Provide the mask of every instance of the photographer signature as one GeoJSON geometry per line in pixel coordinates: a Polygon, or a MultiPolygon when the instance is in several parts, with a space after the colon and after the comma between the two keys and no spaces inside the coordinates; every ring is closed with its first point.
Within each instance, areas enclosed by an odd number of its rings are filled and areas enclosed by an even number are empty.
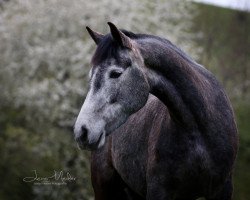
{"type": "Polygon", "coordinates": [[[63,183],[75,181],[76,179],[75,177],[71,176],[72,175],[68,172],[65,173],[63,170],[59,171],[54,170],[54,172],[51,176],[45,177],[39,176],[37,172],[37,170],[32,170],[33,172],[33,176],[29,177],[27,177],[23,178],[23,181],[26,182],[52,182],[63,183]]]}

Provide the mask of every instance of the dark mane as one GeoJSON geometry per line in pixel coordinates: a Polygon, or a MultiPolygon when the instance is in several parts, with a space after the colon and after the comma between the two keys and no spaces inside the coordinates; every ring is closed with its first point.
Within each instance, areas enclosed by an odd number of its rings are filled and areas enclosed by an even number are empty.
{"type": "Polygon", "coordinates": [[[98,45],[94,55],[91,62],[94,66],[99,64],[105,60],[105,59],[113,57],[116,58],[118,56],[117,52],[117,48],[119,48],[118,44],[114,41],[113,40],[110,34],[107,34],[98,45]]]}
{"type": "MultiPolygon", "coordinates": [[[[117,60],[119,59],[118,51],[117,50],[121,48],[112,38],[111,34],[107,34],[98,45],[94,55],[92,59],[92,63],[93,65],[97,65],[104,61],[105,60],[111,58],[113,58],[117,60]]],[[[136,39],[144,37],[143,36],[143,34],[136,34],[125,30],[121,30],[125,35],[132,39],[136,39]]]]}
{"type": "MultiPolygon", "coordinates": [[[[111,34],[107,34],[98,45],[94,55],[92,59],[92,63],[93,65],[97,65],[104,61],[105,60],[111,58],[113,58],[117,60],[119,59],[118,50],[123,47],[121,47],[113,40],[111,34]]],[[[199,65],[194,61],[194,60],[183,51],[175,45],[170,41],[164,38],[157,36],[146,34],[136,34],[132,32],[125,30],[121,30],[125,35],[134,40],[143,40],[145,41],[149,39],[154,39],[154,40],[162,42],[166,48],[174,51],[185,60],[191,64],[199,65]]]]}

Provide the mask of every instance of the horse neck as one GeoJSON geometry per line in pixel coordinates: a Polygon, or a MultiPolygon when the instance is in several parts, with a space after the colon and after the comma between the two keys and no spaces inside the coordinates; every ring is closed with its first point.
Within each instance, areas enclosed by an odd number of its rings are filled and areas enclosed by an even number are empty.
{"type": "Polygon", "coordinates": [[[210,86],[208,79],[209,74],[205,69],[189,59],[187,56],[169,42],[156,41],[150,42],[141,43],[141,53],[146,67],[145,72],[148,79],[152,94],[159,98],[168,108],[171,118],[186,129],[202,128],[207,119],[208,111],[207,103],[209,98],[210,86]]]}

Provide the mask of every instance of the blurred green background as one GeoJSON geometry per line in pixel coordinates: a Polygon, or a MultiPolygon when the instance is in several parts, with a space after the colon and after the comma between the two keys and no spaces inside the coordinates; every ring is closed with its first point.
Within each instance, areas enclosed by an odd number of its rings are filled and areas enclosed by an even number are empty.
{"type": "Polygon", "coordinates": [[[132,1],[98,0],[42,0],[38,1],[26,0],[0,0],[0,180],[0,200],[38,199],[37,200],[71,199],[88,200],[93,199],[89,168],[89,153],[78,149],[73,138],[72,126],[85,97],[87,88],[87,75],[90,68],[89,63],[94,50],[95,46],[85,30],[86,25],[102,33],[108,33],[107,21],[113,21],[118,27],[136,32],[155,34],[170,39],[200,63],[212,71],[225,87],[234,107],[240,136],[240,146],[234,173],[234,200],[250,200],[250,194],[250,119],[250,13],[248,12],[177,0],[136,0],[132,1]],[[32,170],[36,170],[40,177],[49,177],[56,171],[68,172],[77,179],[65,185],[37,185],[32,182],[26,182],[22,180],[33,175],[32,170]]]}

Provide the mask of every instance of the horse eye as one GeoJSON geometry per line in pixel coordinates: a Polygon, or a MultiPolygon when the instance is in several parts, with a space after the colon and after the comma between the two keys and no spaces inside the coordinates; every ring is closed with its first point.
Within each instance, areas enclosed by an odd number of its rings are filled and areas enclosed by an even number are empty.
{"type": "Polygon", "coordinates": [[[115,79],[115,78],[119,78],[122,73],[123,72],[115,71],[111,71],[109,77],[115,79]]]}

